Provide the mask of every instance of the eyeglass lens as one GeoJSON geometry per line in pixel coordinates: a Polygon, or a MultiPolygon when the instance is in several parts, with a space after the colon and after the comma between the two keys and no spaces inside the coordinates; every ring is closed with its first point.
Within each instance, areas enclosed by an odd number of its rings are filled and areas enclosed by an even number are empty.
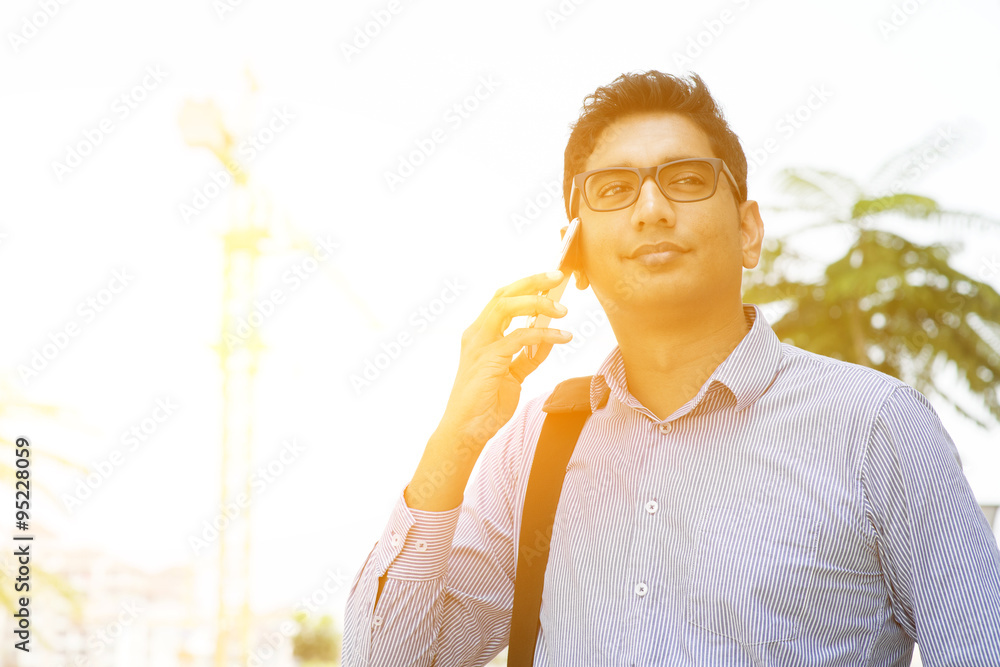
{"type": "MultiPolygon", "coordinates": [[[[631,205],[637,198],[641,185],[638,174],[626,169],[606,169],[590,175],[585,182],[584,186],[587,202],[592,210],[600,211],[621,208],[631,205]]],[[[667,198],[680,202],[697,200],[709,197],[715,188],[716,173],[711,163],[699,161],[691,161],[671,165],[661,169],[659,176],[659,186],[667,198]]]]}

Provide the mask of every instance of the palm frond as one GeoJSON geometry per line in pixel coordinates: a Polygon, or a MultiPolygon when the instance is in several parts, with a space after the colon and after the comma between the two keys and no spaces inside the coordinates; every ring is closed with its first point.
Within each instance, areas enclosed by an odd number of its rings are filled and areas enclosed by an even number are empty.
{"type": "Polygon", "coordinates": [[[885,213],[898,213],[906,216],[925,219],[940,212],[940,208],[936,201],[927,197],[906,193],[899,193],[871,199],[860,199],[855,202],[851,212],[851,220],[857,220],[885,213]]]}
{"type": "Polygon", "coordinates": [[[928,217],[929,220],[956,226],[967,230],[974,228],[980,231],[990,232],[995,234],[1000,232],[1000,220],[976,213],[972,213],[953,210],[941,210],[928,217]]]}
{"type": "Polygon", "coordinates": [[[843,217],[850,209],[852,204],[862,193],[861,188],[852,179],[834,172],[808,168],[788,168],[779,173],[779,186],[798,200],[803,209],[818,209],[838,218],[843,217]]]}
{"type": "MultiPolygon", "coordinates": [[[[936,158],[945,153],[934,145],[941,133],[935,131],[921,141],[901,151],[884,162],[868,182],[872,192],[887,192],[896,184],[901,182],[912,183],[917,178],[935,166],[942,164],[945,160],[936,158]],[[927,159],[926,155],[930,149],[936,150],[937,156],[932,160],[927,159]]],[[[959,143],[957,136],[946,144],[949,153],[959,143]]]]}

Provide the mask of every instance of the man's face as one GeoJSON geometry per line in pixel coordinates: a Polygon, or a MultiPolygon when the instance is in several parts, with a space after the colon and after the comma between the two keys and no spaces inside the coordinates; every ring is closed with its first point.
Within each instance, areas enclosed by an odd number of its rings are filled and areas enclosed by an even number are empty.
{"type": "MultiPolygon", "coordinates": [[[[755,201],[737,204],[738,192],[726,176],[720,172],[716,193],[703,201],[678,203],[665,198],[651,177],[642,184],[638,200],[629,208],[608,212],[592,212],[581,198],[579,212],[582,223],[580,254],[583,273],[608,314],[620,309],[638,314],[642,309],[704,307],[740,298],[742,267],[753,268],[758,260],[764,230],[755,201]],[[665,255],[635,255],[642,246],[665,242],[676,244],[683,251],[665,255]]],[[[623,117],[605,128],[582,171],[615,166],[646,167],[684,158],[715,157],[706,134],[691,120],[678,114],[657,112],[623,117]]],[[[578,276],[579,287],[587,286],[578,276]]]]}

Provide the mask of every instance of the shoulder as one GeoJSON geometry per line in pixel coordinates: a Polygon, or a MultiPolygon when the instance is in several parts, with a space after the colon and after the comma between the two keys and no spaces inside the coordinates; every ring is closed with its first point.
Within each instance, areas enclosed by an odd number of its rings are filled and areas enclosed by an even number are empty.
{"type": "Polygon", "coordinates": [[[546,414],[543,410],[544,405],[555,390],[554,387],[544,392],[527,398],[522,395],[522,401],[510,420],[504,424],[484,449],[484,458],[492,460],[493,464],[502,466],[512,479],[520,483],[529,471],[535,448],[546,414]]]}
{"type": "Polygon", "coordinates": [[[495,437],[496,443],[491,443],[496,449],[492,456],[502,458],[502,463],[514,484],[516,496],[523,497],[538,442],[546,416],[550,412],[564,412],[577,409],[584,404],[589,413],[590,376],[583,378],[571,378],[558,383],[552,388],[523,400],[514,416],[495,437]]]}
{"type": "Polygon", "coordinates": [[[910,466],[914,469],[939,470],[943,467],[952,468],[960,459],[954,442],[929,399],[919,390],[897,378],[872,368],[814,353],[783,343],[779,391],[793,392],[799,389],[816,411],[828,417],[832,424],[850,434],[851,449],[862,456],[860,463],[866,468],[877,467],[885,470],[910,466]]]}
{"type": "Polygon", "coordinates": [[[868,398],[867,403],[876,407],[878,417],[882,419],[890,418],[895,413],[930,415],[937,418],[937,414],[929,400],[923,393],[900,379],[869,367],[814,353],[782,342],[782,368],[791,378],[808,379],[824,391],[839,396],[844,400],[850,400],[852,396],[868,398]]]}
{"type": "Polygon", "coordinates": [[[863,415],[869,420],[873,419],[885,401],[901,392],[918,395],[930,407],[921,394],[900,379],[870,367],[814,353],[787,343],[781,343],[781,357],[773,388],[779,391],[802,393],[821,398],[844,409],[852,409],[863,415]]]}
{"type": "Polygon", "coordinates": [[[816,433],[815,437],[842,444],[837,449],[857,463],[863,458],[871,440],[886,423],[898,424],[902,421],[926,430],[932,420],[937,422],[937,416],[926,397],[902,380],[875,369],[811,352],[782,342],[782,352],[775,377],[765,396],[767,409],[763,414],[781,417],[782,421],[797,423],[804,421],[816,433]]]}

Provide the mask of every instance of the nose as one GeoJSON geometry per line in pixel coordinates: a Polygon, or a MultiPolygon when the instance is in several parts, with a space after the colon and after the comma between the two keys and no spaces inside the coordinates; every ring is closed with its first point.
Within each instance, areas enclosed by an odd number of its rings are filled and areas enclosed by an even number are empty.
{"type": "Polygon", "coordinates": [[[636,201],[633,206],[632,217],[632,224],[640,227],[645,224],[665,223],[672,226],[675,221],[675,213],[672,202],[666,198],[660,189],[653,176],[648,176],[643,179],[636,201]]]}

